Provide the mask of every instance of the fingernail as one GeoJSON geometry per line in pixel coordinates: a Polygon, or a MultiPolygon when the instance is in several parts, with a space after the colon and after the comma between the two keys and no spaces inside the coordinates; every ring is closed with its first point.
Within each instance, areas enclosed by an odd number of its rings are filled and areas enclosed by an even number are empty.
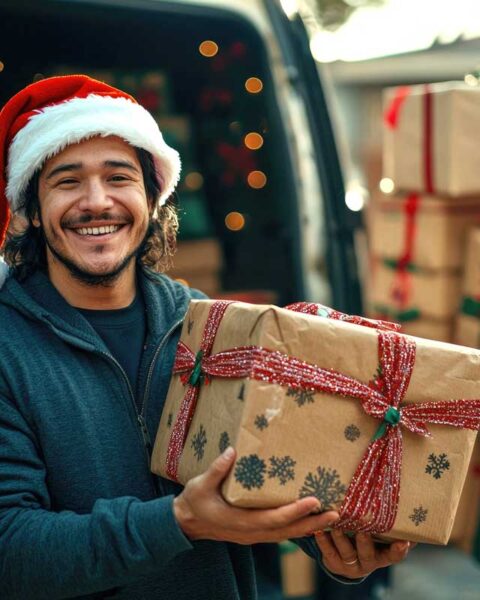
{"type": "Polygon", "coordinates": [[[234,452],[234,448],[231,446],[230,446],[224,451],[223,456],[225,459],[229,459],[233,456],[234,452]]]}
{"type": "Polygon", "coordinates": [[[403,552],[409,549],[410,543],[408,542],[404,542],[399,544],[399,549],[402,553],[403,552]]]}

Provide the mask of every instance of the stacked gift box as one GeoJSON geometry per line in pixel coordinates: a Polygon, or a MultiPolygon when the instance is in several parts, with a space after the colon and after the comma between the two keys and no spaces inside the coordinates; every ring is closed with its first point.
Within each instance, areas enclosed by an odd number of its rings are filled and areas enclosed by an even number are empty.
{"type": "Polygon", "coordinates": [[[372,315],[401,323],[404,333],[445,341],[452,341],[461,294],[465,247],[469,229],[480,221],[480,159],[473,149],[480,129],[480,89],[454,82],[450,83],[386,89],[384,96],[384,176],[392,181],[395,192],[376,197],[371,209],[370,228],[370,246],[372,258],[369,309],[372,315]]]}
{"type": "MultiPolygon", "coordinates": [[[[474,149],[480,129],[480,90],[461,83],[449,83],[423,86],[393,88],[385,91],[384,176],[392,180],[395,192],[376,199],[372,207],[369,223],[369,236],[372,261],[370,300],[370,314],[401,322],[404,333],[476,347],[480,347],[479,307],[480,281],[480,232],[478,228],[480,216],[480,160],[474,149]]],[[[479,529],[480,489],[479,467],[480,457],[478,446],[470,463],[451,537],[453,543],[468,552],[473,550],[479,529]]]]}
{"type": "Polygon", "coordinates": [[[462,288],[462,297],[460,305],[460,310],[456,320],[455,335],[455,343],[473,347],[480,348],[480,228],[472,228],[469,232],[465,260],[465,269],[462,288]]]}
{"type": "Polygon", "coordinates": [[[207,296],[216,297],[219,293],[221,288],[220,277],[222,266],[222,254],[220,245],[216,239],[211,238],[207,239],[187,240],[178,242],[177,247],[177,251],[173,258],[173,268],[169,271],[169,275],[173,278],[179,280],[190,287],[201,289],[207,296]]]}

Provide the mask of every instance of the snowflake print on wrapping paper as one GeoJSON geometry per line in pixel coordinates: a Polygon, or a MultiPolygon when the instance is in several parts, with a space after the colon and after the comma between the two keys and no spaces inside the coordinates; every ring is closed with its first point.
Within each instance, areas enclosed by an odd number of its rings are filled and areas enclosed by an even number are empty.
{"type": "Polygon", "coordinates": [[[219,449],[222,454],[227,448],[230,444],[230,439],[228,434],[226,431],[221,434],[219,442],[219,449]]]}
{"type": "Polygon", "coordinates": [[[197,433],[193,436],[191,446],[194,450],[194,455],[197,459],[198,462],[203,458],[204,454],[205,446],[207,442],[206,432],[202,424],[201,424],[197,433]]]}
{"type": "Polygon", "coordinates": [[[257,415],[254,421],[254,425],[261,431],[268,427],[269,423],[268,420],[265,415],[257,415]]]}
{"type": "Polygon", "coordinates": [[[428,509],[425,509],[424,510],[422,506],[413,509],[413,512],[409,517],[414,523],[417,527],[421,524],[419,523],[425,522],[427,517],[428,509]]]}
{"type": "Polygon", "coordinates": [[[169,413],[167,421],[167,425],[169,429],[170,428],[172,424],[173,420],[173,413],[169,413]]]}
{"type": "Polygon", "coordinates": [[[269,459],[271,465],[268,474],[268,478],[278,478],[282,486],[286,484],[290,480],[294,480],[295,476],[294,467],[296,465],[296,461],[289,456],[279,457],[273,456],[269,459]]]}
{"type": "Polygon", "coordinates": [[[443,453],[438,456],[433,453],[428,456],[428,463],[425,469],[425,472],[432,475],[435,479],[440,479],[442,475],[445,471],[450,469],[450,463],[447,459],[447,454],[443,453]]]}
{"type": "Polygon", "coordinates": [[[238,398],[239,400],[244,401],[245,384],[243,382],[242,384],[239,393],[238,398]]]}
{"type": "Polygon", "coordinates": [[[266,469],[265,461],[261,459],[255,454],[251,454],[248,456],[241,457],[237,462],[234,473],[235,479],[245,488],[249,490],[256,488],[260,489],[264,483],[264,477],[266,469]]]}
{"type": "Polygon", "coordinates": [[[346,486],[341,483],[337,471],[319,466],[316,471],[316,475],[310,471],[306,477],[303,486],[300,490],[300,498],[308,496],[314,496],[320,500],[322,510],[330,510],[333,506],[338,504],[346,492],[346,486]]]}
{"type": "Polygon", "coordinates": [[[344,431],[344,435],[347,440],[351,442],[355,441],[359,438],[361,433],[359,428],[356,425],[352,424],[346,427],[344,431]]]}
{"type": "Polygon", "coordinates": [[[296,403],[300,407],[308,403],[314,403],[314,394],[316,393],[310,390],[306,390],[289,387],[287,393],[287,397],[294,397],[296,403]]]}

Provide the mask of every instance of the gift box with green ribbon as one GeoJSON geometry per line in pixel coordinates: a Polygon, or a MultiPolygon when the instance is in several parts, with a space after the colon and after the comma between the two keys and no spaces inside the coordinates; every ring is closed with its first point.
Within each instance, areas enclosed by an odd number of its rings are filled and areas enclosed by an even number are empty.
{"type": "Polygon", "coordinates": [[[152,471],[184,484],[203,471],[230,444],[237,450],[236,462],[222,488],[226,501],[241,507],[275,507],[310,494],[318,497],[324,509],[339,509],[340,521],[335,525],[347,531],[367,530],[384,539],[398,538],[444,544],[448,541],[480,420],[478,381],[480,351],[401,335],[393,325],[344,315],[314,304],[300,304],[288,309],[222,301],[192,301],[183,327],[170,387],[157,434],[152,460],[152,471]]]}

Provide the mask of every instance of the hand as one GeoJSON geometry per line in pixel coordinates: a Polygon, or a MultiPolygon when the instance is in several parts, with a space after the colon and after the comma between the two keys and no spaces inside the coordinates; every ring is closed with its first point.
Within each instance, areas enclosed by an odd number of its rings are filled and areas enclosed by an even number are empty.
{"type": "Polygon", "coordinates": [[[223,499],[220,489],[223,481],[232,467],[235,457],[234,448],[229,448],[214,461],[207,471],[189,481],[180,495],[174,501],[173,510],[180,527],[188,538],[192,540],[205,539],[234,542],[240,544],[249,544],[265,542],[275,542],[287,539],[312,535],[314,531],[328,527],[339,518],[338,512],[330,511],[319,515],[320,503],[315,497],[303,498],[281,507],[272,509],[253,509],[237,508],[230,505],[223,499]]]}
{"type": "Polygon", "coordinates": [[[370,535],[365,533],[358,533],[355,538],[355,543],[341,531],[333,529],[330,533],[322,531],[316,531],[315,536],[317,544],[322,553],[324,565],[331,573],[353,579],[364,577],[376,569],[398,563],[406,557],[410,549],[417,544],[405,541],[398,541],[381,548],[375,545],[370,535]]]}

